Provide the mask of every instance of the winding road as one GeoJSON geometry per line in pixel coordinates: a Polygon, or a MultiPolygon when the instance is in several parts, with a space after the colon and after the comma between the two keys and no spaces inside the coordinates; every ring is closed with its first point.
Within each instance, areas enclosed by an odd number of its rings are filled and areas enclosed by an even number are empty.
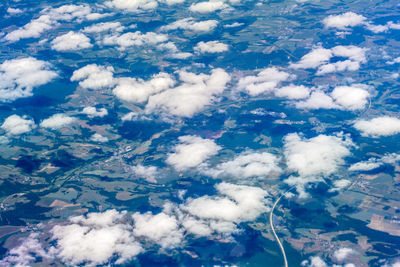
{"type": "Polygon", "coordinates": [[[270,212],[270,214],[269,218],[270,224],[273,234],[275,238],[278,243],[279,247],[280,247],[284,262],[284,266],[287,267],[288,267],[288,264],[286,254],[283,246],[282,243],[276,233],[275,228],[273,222],[273,213],[275,208],[279,202],[286,192],[285,192],[276,200],[270,212]]]}

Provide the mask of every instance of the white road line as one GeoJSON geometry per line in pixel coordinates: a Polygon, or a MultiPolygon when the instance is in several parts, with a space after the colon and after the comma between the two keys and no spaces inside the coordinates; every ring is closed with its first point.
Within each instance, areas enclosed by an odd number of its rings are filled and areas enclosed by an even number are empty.
{"type": "Polygon", "coordinates": [[[287,267],[288,267],[288,264],[285,251],[283,246],[279,238],[276,233],[275,228],[273,224],[273,214],[274,210],[278,203],[284,195],[283,193],[275,202],[271,210],[269,220],[270,220],[270,224],[273,234],[275,238],[278,243],[281,250],[281,252],[283,256],[284,262],[284,266],[287,267]]]}

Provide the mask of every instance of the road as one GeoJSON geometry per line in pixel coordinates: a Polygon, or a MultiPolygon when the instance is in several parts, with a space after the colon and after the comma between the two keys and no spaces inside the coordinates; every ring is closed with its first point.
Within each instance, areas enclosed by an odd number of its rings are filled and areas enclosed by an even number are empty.
{"type": "Polygon", "coordinates": [[[277,236],[273,222],[273,213],[275,208],[281,199],[285,194],[287,192],[285,192],[276,200],[270,212],[270,218],[269,216],[270,224],[271,228],[274,236],[276,240],[278,243],[279,247],[280,247],[284,262],[284,266],[287,267],[288,267],[288,264],[285,251],[283,246],[278,236],[277,236]]]}

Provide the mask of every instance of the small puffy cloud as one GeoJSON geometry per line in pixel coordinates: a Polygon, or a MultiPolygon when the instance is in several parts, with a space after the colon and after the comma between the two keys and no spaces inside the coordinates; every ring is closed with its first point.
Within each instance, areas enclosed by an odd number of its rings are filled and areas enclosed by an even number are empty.
{"type": "Polygon", "coordinates": [[[275,95],[278,97],[281,97],[289,99],[301,99],[308,98],[310,94],[310,90],[308,87],[301,85],[299,86],[291,84],[291,85],[279,88],[278,87],[275,91],[275,95]]]}
{"type": "Polygon", "coordinates": [[[174,148],[174,152],[168,155],[166,162],[171,165],[176,169],[180,171],[190,168],[198,166],[210,157],[217,154],[221,147],[214,143],[214,141],[196,136],[192,136],[188,135],[179,137],[180,144],[177,144],[174,148]]]}
{"type": "Polygon", "coordinates": [[[336,87],[328,94],[324,92],[316,90],[317,91],[312,92],[311,96],[304,101],[300,101],[295,103],[296,107],[300,109],[337,109],[354,111],[357,110],[364,109],[368,102],[370,95],[368,91],[368,87],[364,85],[360,84],[356,84],[351,86],[340,86],[336,87]]]}
{"type": "Polygon", "coordinates": [[[119,212],[115,210],[109,210],[102,213],[90,213],[86,216],[78,216],[70,218],[70,224],[64,225],[57,225],[53,227],[51,231],[53,240],[56,240],[55,254],[65,263],[69,265],[77,265],[84,264],[87,266],[93,266],[106,264],[112,257],[116,258],[115,264],[121,264],[131,259],[143,251],[142,247],[135,239],[132,232],[131,227],[124,219],[126,212],[119,212]]]}
{"type": "Polygon", "coordinates": [[[23,240],[21,244],[11,249],[7,254],[0,262],[0,266],[9,267],[15,266],[22,267],[31,266],[35,259],[40,257],[43,258],[49,258],[52,256],[48,252],[44,250],[39,240],[39,235],[36,233],[31,233],[28,237],[23,240]]]}
{"type": "Polygon", "coordinates": [[[59,114],[54,114],[54,115],[48,118],[41,121],[40,126],[44,128],[49,128],[53,130],[56,130],[71,124],[77,119],[74,118],[61,113],[57,113],[59,114]]]}
{"type": "Polygon", "coordinates": [[[374,137],[387,136],[394,135],[400,133],[400,119],[395,117],[385,116],[374,118],[370,120],[359,120],[354,123],[354,127],[361,132],[361,135],[366,136],[374,137]]]}
{"type": "Polygon", "coordinates": [[[194,51],[198,52],[199,53],[219,53],[223,52],[228,51],[228,45],[225,44],[218,41],[211,41],[205,42],[201,41],[194,47],[194,51]]]}
{"type": "Polygon", "coordinates": [[[166,43],[162,43],[156,46],[158,50],[167,51],[166,55],[164,55],[168,58],[181,59],[186,59],[192,56],[192,53],[184,52],[180,52],[176,46],[173,42],[168,42],[166,43]]]}
{"type": "Polygon", "coordinates": [[[51,70],[51,65],[44,61],[38,60],[32,57],[22,58],[4,61],[0,66],[0,101],[12,101],[19,98],[32,96],[32,89],[45,84],[57,77],[57,73],[51,70]]]}
{"type": "Polygon", "coordinates": [[[331,93],[332,97],[338,105],[342,106],[344,109],[349,110],[358,110],[363,109],[368,102],[368,99],[370,96],[369,92],[363,88],[358,87],[354,86],[337,86],[331,93]]]}
{"type": "Polygon", "coordinates": [[[202,74],[198,75],[184,71],[179,71],[179,78],[182,83],[178,86],[161,92],[157,94],[151,95],[145,109],[146,113],[152,113],[165,114],[182,117],[191,117],[196,113],[202,110],[205,106],[209,105],[214,101],[215,97],[221,94],[225,89],[230,79],[230,75],[222,69],[218,68],[212,70],[210,75],[202,74]]]}
{"type": "Polygon", "coordinates": [[[173,216],[171,216],[163,212],[156,215],[149,213],[142,214],[138,213],[134,213],[132,217],[134,221],[134,228],[133,232],[136,236],[140,237],[144,237],[158,244],[163,248],[173,248],[178,246],[182,243],[183,239],[183,231],[179,227],[177,219],[173,216]]]}
{"type": "Polygon", "coordinates": [[[150,96],[170,88],[175,85],[175,80],[167,73],[162,72],[152,76],[150,80],[145,81],[141,79],[129,78],[122,78],[118,79],[117,85],[114,89],[113,92],[116,96],[122,100],[130,102],[141,103],[147,101],[150,96]]]}
{"type": "Polygon", "coordinates": [[[72,73],[71,81],[79,81],[79,85],[83,88],[90,89],[101,89],[108,88],[114,85],[115,81],[113,75],[113,71],[114,71],[113,67],[109,66],[108,67],[100,66],[95,64],[91,64],[77,70],[72,73]]]}
{"type": "Polygon", "coordinates": [[[219,10],[226,9],[224,8],[230,7],[224,2],[226,1],[215,0],[211,0],[209,1],[201,2],[192,4],[189,8],[190,11],[194,12],[203,13],[201,14],[213,12],[219,10]]]}
{"type": "Polygon", "coordinates": [[[295,69],[300,69],[315,68],[329,61],[332,56],[332,51],[329,49],[327,49],[320,47],[316,48],[315,48],[310,52],[302,57],[298,63],[293,63],[292,62],[291,67],[295,69]]]}
{"type": "Polygon", "coordinates": [[[349,148],[354,144],[348,136],[340,134],[336,136],[319,135],[310,139],[306,139],[300,136],[295,132],[284,137],[284,154],[286,159],[287,165],[289,169],[297,172],[301,176],[306,176],[329,175],[335,173],[340,166],[344,164],[344,157],[351,155],[349,148]]]}
{"type": "Polygon", "coordinates": [[[347,46],[336,46],[331,49],[334,56],[348,58],[353,61],[362,63],[366,62],[366,54],[365,56],[366,49],[351,45],[347,46]]]}
{"type": "Polygon", "coordinates": [[[383,164],[374,158],[371,159],[367,161],[359,162],[353,164],[349,167],[349,171],[369,171],[377,168],[381,166],[383,164]]]}
{"type": "Polygon", "coordinates": [[[340,107],[338,105],[334,103],[333,99],[328,95],[321,91],[314,91],[309,98],[303,101],[295,102],[296,108],[303,109],[336,109],[340,107]]]}
{"type": "Polygon", "coordinates": [[[91,9],[89,5],[64,5],[57,8],[47,8],[42,11],[42,15],[38,18],[31,21],[22,27],[11,32],[7,34],[4,38],[5,40],[13,42],[19,41],[20,39],[31,38],[38,38],[42,33],[59,25],[61,21],[70,21],[75,20],[79,22],[83,20],[90,20],[93,18],[95,19],[102,16],[96,13],[92,13],[91,9]]]}
{"type": "Polygon", "coordinates": [[[318,68],[316,75],[323,75],[328,73],[344,71],[354,71],[359,69],[361,64],[366,62],[366,57],[365,55],[366,49],[351,45],[347,46],[337,46],[330,49],[326,49],[321,47],[317,47],[307,54],[302,57],[299,62],[290,64],[290,67],[296,69],[313,69],[318,68]],[[329,62],[333,56],[344,58],[346,58],[345,60],[334,62],[329,62]]]}
{"type": "Polygon", "coordinates": [[[158,175],[158,172],[157,167],[153,166],[152,166],[137,165],[132,167],[132,171],[136,174],[135,175],[141,178],[143,178],[151,182],[156,182],[156,179],[158,175]]]}
{"type": "Polygon", "coordinates": [[[359,69],[361,63],[367,62],[365,53],[366,49],[355,46],[349,45],[351,46],[336,46],[331,49],[333,56],[348,58],[347,60],[339,61],[334,63],[330,63],[320,66],[316,74],[321,75],[328,73],[344,71],[354,71],[359,69]]]}
{"type": "Polygon", "coordinates": [[[383,25],[376,25],[369,23],[367,23],[365,24],[366,28],[374,33],[379,33],[386,32],[393,29],[395,30],[399,30],[400,28],[400,24],[392,23],[394,22],[390,21],[383,25]]]}
{"type": "Polygon", "coordinates": [[[389,27],[386,25],[375,25],[368,23],[366,24],[366,28],[374,33],[380,33],[385,32],[389,30],[389,27]]]}
{"type": "Polygon", "coordinates": [[[215,196],[205,196],[193,199],[188,199],[185,204],[181,205],[180,208],[196,218],[206,220],[216,220],[222,222],[237,223],[254,220],[263,213],[268,212],[270,201],[266,197],[270,195],[264,190],[258,187],[247,186],[243,185],[236,185],[228,183],[221,183],[215,186],[219,194],[215,196]]]}
{"type": "Polygon", "coordinates": [[[206,175],[210,175],[214,177],[224,177],[240,179],[244,179],[252,177],[265,177],[272,173],[278,173],[282,171],[278,166],[279,159],[274,155],[270,153],[266,152],[252,152],[244,152],[237,156],[232,160],[222,163],[214,167],[208,168],[204,171],[206,175]]]}
{"type": "Polygon", "coordinates": [[[114,8],[130,12],[138,12],[148,10],[152,10],[156,8],[157,8],[159,3],[164,3],[168,5],[173,5],[177,4],[182,3],[185,1],[183,0],[112,0],[105,3],[108,7],[114,8]]]}
{"type": "Polygon", "coordinates": [[[107,109],[103,108],[96,109],[98,108],[94,108],[96,107],[89,106],[83,109],[81,113],[84,114],[85,114],[90,118],[99,117],[103,117],[107,115],[108,115],[108,113],[107,109]]]}
{"type": "Polygon", "coordinates": [[[356,252],[353,249],[349,248],[341,248],[335,251],[333,256],[339,261],[342,261],[347,258],[350,254],[354,254],[356,252]]]}
{"type": "Polygon", "coordinates": [[[373,170],[383,165],[384,164],[393,164],[400,160],[400,154],[393,153],[391,154],[387,154],[384,156],[380,158],[371,158],[366,161],[357,162],[357,163],[351,165],[349,168],[350,171],[368,171],[373,170]]]}
{"type": "Polygon", "coordinates": [[[71,5],[64,5],[57,8],[49,9],[48,10],[44,10],[46,14],[47,14],[53,19],[57,21],[70,21],[75,20],[78,22],[80,22],[84,20],[88,20],[91,15],[97,13],[92,13],[91,7],[90,6],[86,4],[80,5],[73,5],[69,4],[71,5]]]}
{"type": "Polygon", "coordinates": [[[270,68],[267,68],[261,71],[255,76],[247,76],[240,79],[238,83],[238,89],[244,91],[252,96],[256,96],[265,93],[270,93],[277,89],[277,87],[280,83],[280,82],[288,80],[290,78],[290,74],[286,72],[281,71],[274,67],[270,68]]]}
{"type": "Polygon", "coordinates": [[[101,134],[96,133],[92,135],[90,139],[91,141],[96,142],[104,143],[109,141],[107,137],[101,135],[101,134]]]}
{"type": "Polygon", "coordinates": [[[312,256],[308,259],[310,260],[306,260],[301,263],[301,266],[312,267],[328,267],[328,266],[324,260],[323,260],[318,256],[312,256]]]}
{"type": "Polygon", "coordinates": [[[35,127],[35,125],[34,121],[30,119],[26,119],[26,117],[21,117],[17,115],[14,114],[6,118],[1,127],[5,132],[6,130],[7,135],[18,135],[29,132],[35,127]]]}
{"type": "Polygon", "coordinates": [[[239,27],[244,25],[244,23],[235,22],[231,24],[224,25],[224,28],[232,28],[239,27]]]}
{"type": "Polygon", "coordinates": [[[56,37],[51,43],[51,47],[53,50],[60,51],[72,51],[90,48],[93,46],[90,42],[90,40],[87,36],[82,33],[76,33],[72,31],[69,32],[63,35],[56,37]]]}
{"type": "Polygon", "coordinates": [[[173,5],[182,3],[186,0],[159,0],[160,3],[164,3],[168,5],[173,5]]]}
{"type": "Polygon", "coordinates": [[[127,11],[132,12],[136,12],[142,10],[151,10],[157,8],[158,4],[159,3],[155,0],[111,0],[104,3],[109,7],[127,11]]]}
{"type": "Polygon", "coordinates": [[[9,7],[7,9],[7,13],[11,15],[19,14],[23,12],[21,9],[9,7]]]}
{"type": "Polygon", "coordinates": [[[166,31],[179,29],[192,31],[198,33],[207,33],[212,31],[216,28],[218,24],[218,20],[209,20],[197,22],[192,18],[190,17],[188,18],[182,19],[174,22],[166,26],[161,27],[161,30],[166,31]]]}
{"type": "Polygon", "coordinates": [[[20,40],[20,39],[31,38],[38,38],[43,32],[52,28],[54,23],[48,15],[43,15],[38,18],[30,22],[22,27],[7,34],[4,38],[6,40],[12,42],[16,42],[20,40]]]}
{"type": "Polygon", "coordinates": [[[104,23],[99,23],[89,26],[88,26],[83,29],[83,32],[88,33],[100,33],[104,32],[113,31],[120,32],[124,30],[125,28],[126,27],[122,26],[120,22],[102,22],[104,23]]]}
{"type": "Polygon", "coordinates": [[[144,34],[139,31],[134,32],[129,32],[121,35],[117,34],[105,36],[102,42],[106,45],[118,45],[121,50],[123,50],[129,47],[135,46],[154,45],[164,42],[168,40],[168,36],[165,34],[161,34],[152,32],[148,32],[144,34]]]}
{"type": "Polygon", "coordinates": [[[346,179],[339,179],[341,180],[336,180],[333,182],[333,186],[335,186],[328,191],[333,192],[341,190],[341,189],[345,188],[351,184],[351,181],[350,181],[346,179]]]}
{"type": "Polygon", "coordinates": [[[351,12],[347,12],[339,15],[331,15],[326,18],[323,20],[323,24],[328,28],[336,28],[341,30],[345,30],[349,27],[353,27],[355,26],[362,25],[365,23],[366,19],[364,16],[356,14],[357,13],[351,12]]]}

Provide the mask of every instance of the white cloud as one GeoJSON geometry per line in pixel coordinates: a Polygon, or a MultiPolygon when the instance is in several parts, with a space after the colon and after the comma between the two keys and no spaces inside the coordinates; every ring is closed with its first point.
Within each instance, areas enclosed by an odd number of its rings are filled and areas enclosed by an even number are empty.
{"type": "Polygon", "coordinates": [[[230,75],[222,69],[218,68],[212,70],[210,75],[202,74],[197,75],[193,73],[182,71],[179,72],[179,77],[182,82],[180,86],[160,92],[149,97],[149,100],[145,109],[147,113],[169,114],[170,115],[184,117],[191,117],[196,113],[202,110],[206,106],[211,104],[215,100],[215,96],[220,95],[225,89],[227,84],[230,80],[230,75]]]}
{"type": "Polygon", "coordinates": [[[226,1],[214,0],[209,0],[211,1],[200,2],[192,4],[189,8],[190,11],[194,12],[203,13],[201,14],[213,12],[219,10],[226,9],[224,8],[230,7],[224,2],[226,1]]]}
{"type": "Polygon", "coordinates": [[[150,80],[146,81],[141,79],[129,78],[122,78],[118,79],[117,85],[114,89],[113,92],[116,96],[122,100],[130,102],[141,103],[147,101],[150,96],[170,88],[175,85],[175,80],[167,73],[162,72],[152,76],[150,80]]]}
{"type": "Polygon", "coordinates": [[[295,69],[299,69],[316,68],[321,65],[327,62],[331,59],[332,55],[332,51],[330,49],[326,49],[321,47],[316,47],[318,48],[315,48],[310,52],[302,57],[298,63],[292,63],[290,66],[295,69]]]}
{"type": "Polygon", "coordinates": [[[102,143],[107,142],[109,141],[107,137],[101,135],[101,134],[96,133],[92,135],[90,139],[90,140],[94,142],[98,142],[102,143]]]}
{"type": "Polygon", "coordinates": [[[163,212],[153,215],[150,213],[141,214],[139,213],[135,213],[131,216],[134,220],[134,234],[139,237],[145,237],[150,240],[157,243],[163,248],[173,248],[178,246],[182,243],[183,237],[183,231],[179,227],[177,219],[173,216],[171,216],[163,212]]]}
{"type": "Polygon", "coordinates": [[[0,262],[6,266],[20,266],[29,266],[35,261],[36,257],[41,257],[50,262],[55,258],[61,260],[64,264],[74,266],[78,265],[93,266],[112,264],[125,264],[144,251],[141,244],[148,246],[156,243],[163,249],[170,249],[181,246],[185,243],[184,239],[187,234],[192,234],[198,237],[219,237],[232,238],[230,234],[238,232],[240,223],[254,220],[262,214],[270,210],[271,202],[268,192],[258,187],[220,183],[215,186],[218,194],[210,196],[206,195],[198,198],[188,198],[179,205],[172,203],[164,204],[162,212],[157,214],[136,212],[130,216],[124,211],[109,210],[97,213],[93,212],[83,216],[70,217],[68,223],[40,225],[42,230],[50,226],[50,240],[46,232],[33,233],[18,246],[10,250],[0,262]],[[46,242],[39,242],[42,238],[46,242]]]}
{"type": "Polygon", "coordinates": [[[7,34],[4,38],[5,40],[13,42],[19,41],[20,39],[31,38],[38,38],[43,32],[52,28],[54,23],[48,15],[43,15],[38,18],[30,22],[22,27],[7,34]]]}
{"type": "Polygon", "coordinates": [[[173,42],[169,42],[165,43],[162,43],[157,46],[157,49],[162,50],[166,50],[167,52],[165,56],[168,58],[182,59],[186,59],[192,56],[193,55],[192,53],[184,52],[180,52],[176,46],[173,42]]]}
{"type": "Polygon", "coordinates": [[[338,109],[354,111],[357,110],[364,109],[368,101],[370,94],[367,86],[360,84],[356,84],[351,86],[341,86],[335,87],[328,95],[324,92],[318,90],[314,91],[308,99],[295,103],[296,107],[300,109],[338,109]]]}
{"type": "Polygon", "coordinates": [[[348,12],[338,15],[331,15],[324,19],[323,22],[326,28],[336,28],[341,30],[345,30],[349,27],[353,27],[355,26],[362,25],[365,23],[366,19],[364,16],[356,14],[357,13],[352,12],[348,12]]]}
{"type": "Polygon", "coordinates": [[[53,71],[51,69],[51,65],[46,62],[29,57],[27,58],[21,58],[4,61],[0,66],[0,101],[12,101],[19,98],[32,96],[32,92],[33,88],[43,85],[54,79],[58,75],[53,71]]]}
{"type": "Polygon", "coordinates": [[[375,25],[368,23],[366,24],[366,28],[374,33],[380,33],[385,32],[389,30],[389,27],[386,25],[375,25]]]}
{"type": "Polygon", "coordinates": [[[244,25],[244,23],[235,22],[231,24],[224,25],[224,28],[232,28],[239,27],[244,25]]]}
{"type": "Polygon", "coordinates": [[[57,8],[47,8],[42,11],[42,15],[38,18],[31,21],[22,27],[11,32],[7,34],[4,38],[8,41],[15,42],[21,39],[30,38],[38,38],[42,33],[59,25],[61,21],[70,21],[75,20],[79,22],[86,19],[86,20],[95,19],[102,16],[98,14],[94,17],[93,17],[96,13],[91,13],[91,9],[89,5],[64,5],[57,8]]]}
{"type": "Polygon", "coordinates": [[[151,182],[156,182],[156,179],[158,175],[158,172],[157,167],[153,166],[149,166],[137,165],[132,167],[132,170],[135,174],[136,175],[147,180],[151,182]]]}
{"type": "Polygon", "coordinates": [[[168,5],[173,5],[177,4],[182,3],[186,0],[159,0],[160,3],[166,3],[168,5]]]}
{"type": "Polygon", "coordinates": [[[102,42],[106,45],[118,45],[121,50],[123,50],[129,47],[134,46],[155,45],[164,42],[168,40],[168,36],[165,34],[160,34],[152,32],[148,32],[144,34],[139,31],[134,32],[129,32],[121,35],[117,34],[105,36],[102,42]]]}
{"type": "Polygon", "coordinates": [[[156,8],[157,8],[159,3],[164,3],[168,5],[173,5],[181,3],[182,3],[186,0],[110,0],[112,1],[107,1],[105,4],[109,7],[127,11],[132,12],[137,12],[147,10],[152,10],[156,8]]]}
{"type": "Polygon", "coordinates": [[[11,15],[21,14],[23,11],[21,9],[9,7],[7,9],[7,13],[11,15]]]}
{"type": "Polygon", "coordinates": [[[103,108],[96,109],[95,107],[89,106],[83,109],[81,113],[85,114],[90,118],[99,117],[103,117],[107,115],[108,115],[108,113],[107,109],[103,108]]]}
{"type": "Polygon", "coordinates": [[[359,120],[355,122],[354,126],[357,130],[361,132],[361,135],[366,136],[374,137],[387,136],[394,135],[400,133],[400,119],[395,117],[385,116],[374,118],[370,120],[359,120]]]}
{"type": "Polygon", "coordinates": [[[93,266],[106,264],[112,257],[116,257],[116,264],[121,264],[131,259],[143,251],[142,247],[135,239],[132,233],[130,225],[126,223],[125,216],[126,212],[118,212],[115,210],[109,210],[102,213],[89,213],[86,217],[82,216],[78,216],[70,218],[70,224],[64,225],[57,225],[53,227],[51,231],[53,240],[56,240],[56,255],[64,262],[70,265],[75,265],[84,264],[87,266],[93,266]]]}
{"type": "Polygon", "coordinates": [[[36,233],[31,233],[28,237],[23,240],[21,244],[13,248],[8,252],[7,256],[0,260],[0,265],[6,267],[16,266],[17,267],[26,267],[31,266],[35,259],[41,257],[46,259],[51,257],[51,255],[43,249],[40,243],[39,239],[39,235],[36,233]]]}
{"type": "Polygon", "coordinates": [[[291,85],[275,89],[275,95],[278,97],[282,97],[290,99],[301,99],[308,98],[310,94],[310,90],[308,87],[301,85],[299,86],[291,84],[291,85]]]}
{"type": "Polygon", "coordinates": [[[366,62],[366,54],[365,56],[366,49],[351,45],[348,46],[337,46],[330,49],[326,49],[321,47],[317,47],[307,54],[302,57],[299,62],[290,64],[290,67],[296,69],[313,69],[318,68],[316,75],[323,75],[329,73],[343,71],[352,71],[360,69],[360,64],[366,62]],[[339,61],[331,63],[329,61],[333,56],[347,58],[346,60],[339,61]]]}
{"type": "Polygon", "coordinates": [[[35,127],[35,125],[34,121],[30,119],[26,119],[26,117],[21,117],[17,115],[14,114],[6,118],[2,125],[1,124],[1,129],[5,130],[8,136],[9,135],[18,135],[29,132],[35,127]]]}
{"type": "Polygon", "coordinates": [[[314,91],[309,98],[303,101],[296,102],[295,104],[297,108],[302,109],[336,109],[340,107],[338,105],[334,103],[333,99],[328,95],[321,91],[314,91]]]}
{"type": "Polygon", "coordinates": [[[48,118],[41,121],[40,126],[44,128],[49,128],[53,130],[56,130],[64,127],[70,125],[68,124],[72,124],[76,119],[74,118],[61,113],[57,113],[59,114],[54,114],[54,115],[48,118]]]}
{"type": "Polygon", "coordinates": [[[351,184],[351,181],[350,181],[346,179],[339,179],[341,180],[337,180],[333,181],[334,188],[332,188],[328,191],[333,192],[338,191],[344,188],[345,188],[351,184]]]}
{"type": "Polygon", "coordinates": [[[351,155],[349,148],[354,145],[348,136],[340,134],[336,136],[319,135],[315,137],[308,139],[303,138],[296,133],[285,135],[284,142],[284,153],[287,163],[289,169],[297,172],[301,176],[311,176],[324,175],[326,176],[335,173],[339,167],[344,164],[344,157],[351,155]]]}
{"type": "Polygon", "coordinates": [[[63,35],[56,37],[51,43],[51,47],[53,50],[60,51],[72,51],[90,48],[93,46],[90,42],[90,40],[87,36],[82,33],[76,33],[72,31],[69,32],[63,35]]]}
{"type": "Polygon", "coordinates": [[[235,223],[239,223],[254,220],[262,214],[269,211],[270,200],[265,198],[269,196],[266,191],[260,188],[251,186],[237,185],[226,183],[221,183],[215,186],[220,195],[212,196],[204,196],[194,199],[188,198],[186,203],[180,206],[181,210],[188,212],[193,218],[186,218],[182,225],[191,226],[187,228],[187,231],[200,235],[204,233],[215,231],[222,232],[231,232],[235,230],[235,223]],[[211,228],[210,231],[203,231],[208,228],[211,228]]]}
{"type": "Polygon", "coordinates": [[[348,30],[352,27],[363,25],[367,30],[373,31],[371,32],[375,33],[379,33],[386,32],[392,29],[396,30],[400,28],[400,24],[397,24],[392,21],[390,21],[383,25],[376,25],[372,23],[367,21],[366,17],[357,14],[353,12],[349,12],[338,15],[331,15],[324,19],[323,22],[326,28],[335,28],[341,30],[348,30]]]}
{"type": "Polygon", "coordinates": [[[339,86],[335,88],[334,89],[331,93],[332,98],[335,100],[335,103],[343,107],[344,109],[349,110],[359,110],[365,108],[366,104],[368,103],[368,99],[370,96],[369,92],[363,88],[355,86],[339,86]]]}
{"type": "Polygon", "coordinates": [[[83,88],[90,89],[101,89],[108,88],[114,85],[115,81],[113,77],[113,73],[114,69],[110,66],[105,67],[94,64],[90,64],[77,70],[72,73],[71,81],[79,81],[79,85],[83,88]]]}
{"type": "Polygon", "coordinates": [[[100,33],[110,31],[122,32],[125,28],[126,27],[122,26],[120,22],[102,22],[104,23],[99,23],[89,26],[85,27],[83,30],[83,32],[88,33],[100,33]]]}
{"type": "Polygon", "coordinates": [[[201,41],[194,47],[194,51],[198,52],[199,53],[219,53],[223,52],[228,51],[228,45],[225,44],[218,41],[211,41],[205,42],[201,41]]]}
{"type": "Polygon", "coordinates": [[[184,30],[189,30],[198,33],[207,33],[212,31],[216,28],[218,24],[218,20],[209,20],[197,22],[195,22],[193,18],[189,17],[189,18],[182,19],[174,22],[166,26],[161,27],[161,30],[166,31],[179,29],[184,30]]]}
{"type": "Polygon", "coordinates": [[[232,160],[225,162],[213,167],[207,168],[203,171],[208,175],[215,177],[226,177],[240,179],[244,179],[252,177],[265,177],[272,173],[278,173],[282,171],[278,166],[279,159],[274,155],[267,152],[254,152],[248,151],[241,154],[237,156],[232,160]]]}
{"type": "Polygon", "coordinates": [[[290,74],[286,72],[278,70],[277,68],[273,67],[271,68],[267,68],[261,71],[255,76],[247,76],[240,79],[238,83],[238,89],[244,91],[252,96],[256,96],[265,93],[270,93],[277,89],[277,87],[280,83],[280,82],[288,80],[290,78],[290,74]]]}
{"type": "Polygon", "coordinates": [[[174,148],[174,152],[168,155],[166,162],[171,165],[176,169],[180,171],[185,170],[189,168],[195,167],[202,163],[207,159],[212,156],[217,154],[221,147],[214,143],[214,141],[196,136],[192,136],[188,135],[179,137],[180,144],[177,144],[174,148]]]}
{"type": "Polygon", "coordinates": [[[111,0],[104,3],[109,7],[119,9],[132,12],[136,12],[142,10],[149,10],[157,8],[158,4],[159,3],[155,0],[111,0]]]}
{"type": "Polygon", "coordinates": [[[391,154],[387,154],[384,156],[380,158],[371,158],[366,161],[357,162],[357,163],[351,165],[349,168],[350,171],[368,171],[373,170],[383,165],[384,164],[393,164],[400,160],[400,154],[392,153],[391,154]]]}
{"type": "Polygon", "coordinates": [[[328,265],[318,256],[312,256],[308,259],[310,260],[306,260],[301,263],[301,266],[314,267],[328,267],[328,265]]]}
{"type": "Polygon", "coordinates": [[[334,252],[334,256],[338,261],[342,261],[347,258],[350,254],[354,254],[356,252],[353,249],[344,247],[346,248],[341,248],[337,250],[334,252]]]}
{"type": "Polygon", "coordinates": [[[370,159],[370,160],[362,162],[358,162],[354,164],[353,164],[349,167],[349,171],[369,171],[377,168],[381,166],[383,164],[375,159],[377,158],[375,158],[370,159]]]}
{"type": "Polygon", "coordinates": [[[354,71],[359,69],[361,63],[367,62],[365,53],[366,49],[351,45],[348,46],[336,46],[331,49],[333,57],[334,56],[348,58],[348,60],[340,61],[323,65],[319,68],[316,74],[321,75],[328,73],[344,71],[346,70],[350,71],[354,71]]]}

